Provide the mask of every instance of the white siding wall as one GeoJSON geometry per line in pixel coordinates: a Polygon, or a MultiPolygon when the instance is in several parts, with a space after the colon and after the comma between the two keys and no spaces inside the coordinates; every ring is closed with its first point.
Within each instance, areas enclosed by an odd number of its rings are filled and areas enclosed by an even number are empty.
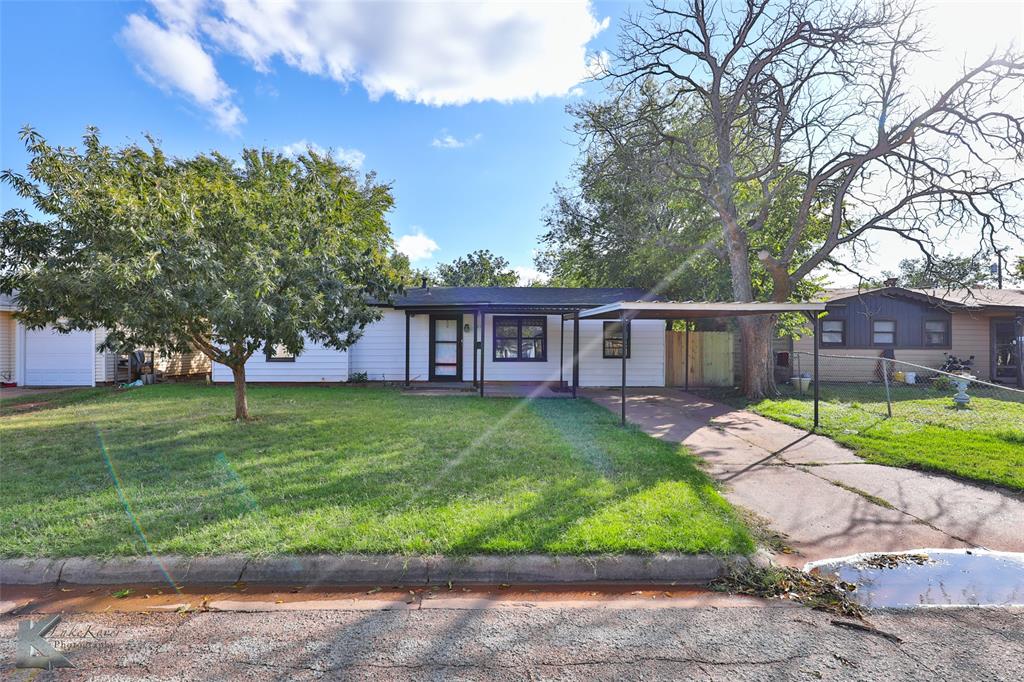
{"type": "MultiPolygon", "coordinates": [[[[559,348],[560,339],[559,316],[546,316],[547,324],[547,350],[545,362],[497,362],[493,360],[494,345],[493,326],[495,316],[488,313],[484,327],[485,371],[484,377],[486,381],[559,381],[559,348]]],[[[572,344],[571,339],[571,322],[566,322],[565,363],[565,381],[571,381],[572,344]]]]}
{"type": "MultiPolygon", "coordinates": [[[[347,380],[349,372],[349,352],[326,348],[317,343],[307,342],[305,349],[293,362],[267,362],[264,352],[256,352],[246,364],[246,381],[251,382],[338,382],[347,380]]],[[[212,378],[213,382],[231,382],[233,378],[230,368],[218,363],[213,363],[212,378]]]]}
{"type": "Polygon", "coordinates": [[[11,313],[7,311],[0,311],[0,377],[5,381],[15,381],[15,342],[16,324],[11,313]]]}
{"type": "MultiPolygon", "coordinates": [[[[631,324],[631,351],[627,363],[627,386],[665,386],[665,322],[661,320],[633,320],[631,324]]],[[[617,386],[621,384],[621,359],[603,359],[603,320],[580,320],[580,386],[617,386]]],[[[567,322],[567,363],[571,370],[571,322],[567,322]]]]}
{"type": "MultiPolygon", "coordinates": [[[[350,349],[350,369],[352,373],[365,372],[371,381],[405,381],[405,311],[385,309],[381,320],[368,326],[363,335],[350,349]]],[[[410,318],[410,380],[415,381],[427,381],[429,369],[427,350],[429,339],[428,315],[422,314],[410,318]]],[[[464,358],[470,358],[468,345],[464,352],[464,358]]],[[[471,333],[467,341],[471,345],[471,333]]]]}
{"type": "MultiPolygon", "coordinates": [[[[255,355],[246,365],[247,380],[255,382],[265,381],[300,382],[342,381],[351,373],[365,372],[370,381],[405,381],[405,311],[386,309],[381,320],[368,326],[360,340],[345,353],[311,345],[292,363],[267,363],[263,354],[255,355]]],[[[485,380],[490,381],[559,381],[560,316],[547,316],[547,358],[545,362],[493,362],[493,315],[488,315],[485,330],[485,380]]],[[[665,374],[664,322],[657,320],[637,320],[632,323],[631,357],[627,361],[627,383],[632,386],[663,386],[665,374]]],[[[602,358],[603,324],[598,320],[585,320],[581,322],[580,365],[580,386],[616,386],[620,382],[621,360],[602,358]]],[[[410,380],[429,381],[429,314],[418,314],[410,318],[410,380]]],[[[463,379],[470,382],[473,377],[473,315],[465,314],[462,326],[469,325],[471,331],[463,333],[463,379]]],[[[572,382],[572,321],[566,321],[564,325],[566,334],[564,350],[564,380],[572,382]]],[[[225,366],[213,364],[213,381],[231,382],[231,373],[225,366]]]]}
{"type": "MultiPolygon", "coordinates": [[[[117,355],[113,353],[104,351],[95,353],[95,381],[98,383],[111,382],[115,381],[116,377],[117,355]]],[[[94,329],[94,348],[105,340],[107,333],[104,328],[94,329]]]]}
{"type": "MultiPolygon", "coordinates": [[[[561,329],[560,316],[547,316],[547,331],[548,349],[546,362],[493,362],[493,316],[488,314],[485,332],[485,379],[489,381],[558,381],[561,329]]],[[[658,320],[634,320],[632,324],[631,354],[627,361],[627,384],[631,386],[663,386],[665,375],[665,322],[658,320]]],[[[603,359],[603,320],[580,320],[580,386],[617,386],[621,380],[621,359],[603,359]]],[[[571,385],[572,370],[573,322],[567,319],[564,324],[565,335],[563,378],[571,385]]]]}

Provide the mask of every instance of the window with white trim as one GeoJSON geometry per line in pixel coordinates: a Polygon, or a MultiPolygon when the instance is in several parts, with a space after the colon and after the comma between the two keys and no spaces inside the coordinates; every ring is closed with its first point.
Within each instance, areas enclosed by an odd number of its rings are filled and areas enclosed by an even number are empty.
{"type": "Polygon", "coordinates": [[[872,344],[878,346],[894,346],[896,341],[896,333],[897,325],[895,320],[872,320],[872,344]]]}
{"type": "Polygon", "coordinates": [[[841,319],[825,319],[821,321],[821,345],[826,346],[842,346],[846,345],[846,321],[841,319]]]}
{"type": "Polygon", "coordinates": [[[927,346],[945,346],[949,345],[949,320],[926,320],[924,323],[924,344],[927,346]]]}

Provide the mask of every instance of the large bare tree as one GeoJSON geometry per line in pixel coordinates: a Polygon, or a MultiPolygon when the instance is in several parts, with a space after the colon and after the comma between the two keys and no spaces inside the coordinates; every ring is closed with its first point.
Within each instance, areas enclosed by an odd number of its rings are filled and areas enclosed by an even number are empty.
{"type": "MultiPolygon", "coordinates": [[[[857,257],[878,233],[893,233],[929,259],[952,232],[969,231],[983,244],[1022,239],[1019,196],[1024,135],[1020,88],[1024,77],[1024,56],[1014,51],[994,52],[980,63],[951,74],[948,84],[936,90],[918,86],[912,68],[929,53],[918,9],[911,5],[839,0],[752,0],[718,3],[692,0],[676,4],[652,2],[644,12],[626,19],[616,54],[607,68],[616,112],[631,111],[633,116],[596,117],[590,124],[619,145],[658,144],[672,173],[711,207],[722,232],[717,247],[730,267],[732,294],[737,301],[756,300],[751,274],[752,261],[769,272],[771,286],[761,297],[778,302],[792,298],[800,282],[822,267],[833,266],[857,272],[857,257]],[[755,238],[795,178],[802,187],[787,236],[768,247],[755,238]],[[701,134],[664,125],[666,108],[684,112],[701,134]],[[819,229],[823,218],[828,228],[807,249],[808,231],[819,229]]],[[[755,398],[773,392],[770,349],[774,319],[763,316],[738,319],[746,367],[743,391],[755,398]]]]}

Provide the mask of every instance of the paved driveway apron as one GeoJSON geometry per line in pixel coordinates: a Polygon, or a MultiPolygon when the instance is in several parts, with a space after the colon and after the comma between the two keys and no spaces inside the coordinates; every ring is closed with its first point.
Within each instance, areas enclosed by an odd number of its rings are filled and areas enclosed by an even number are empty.
{"type": "MultiPolygon", "coordinates": [[[[627,396],[627,418],[644,431],[660,439],[682,443],[705,460],[707,472],[722,483],[729,501],[754,512],[768,521],[772,529],[785,535],[795,554],[777,556],[778,561],[793,564],[862,552],[933,548],[981,547],[1006,551],[1024,551],[1024,495],[968,483],[934,474],[870,464],[831,440],[685,392],[669,389],[632,389],[627,396]]],[[[586,390],[584,395],[618,414],[620,402],[618,390],[586,390]]]]}

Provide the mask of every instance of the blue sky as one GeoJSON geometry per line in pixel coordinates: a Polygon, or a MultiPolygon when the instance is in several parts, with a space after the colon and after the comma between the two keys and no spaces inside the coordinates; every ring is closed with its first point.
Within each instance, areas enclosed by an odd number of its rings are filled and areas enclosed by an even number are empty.
{"type": "MultiPolygon", "coordinates": [[[[257,0],[152,0],[145,2],[0,2],[0,167],[21,170],[27,160],[16,133],[30,123],[55,144],[76,144],[86,125],[97,125],[110,145],[139,139],[146,131],[161,140],[167,152],[182,156],[215,149],[234,155],[245,145],[293,150],[307,144],[330,149],[393,184],[397,205],[389,219],[396,237],[418,266],[431,266],[480,248],[491,249],[528,274],[554,184],[568,180],[577,151],[566,104],[600,92],[597,85],[583,83],[590,59],[613,47],[620,19],[633,4],[567,0],[557,3],[391,2],[278,0],[262,4],[257,0]]],[[[967,61],[986,55],[994,46],[1024,40],[1024,10],[1020,4],[1000,1],[926,0],[928,28],[939,51],[913,69],[917,86],[944,84],[967,61]]],[[[904,244],[882,236],[867,271],[892,269],[909,254],[904,244]]],[[[950,252],[974,250],[976,238],[969,234],[946,243],[950,252]]],[[[5,185],[0,191],[4,209],[19,202],[5,185]]]]}
{"type": "MultiPolygon", "coordinates": [[[[431,265],[483,247],[506,257],[515,265],[529,268],[554,183],[567,179],[576,151],[565,106],[580,95],[576,79],[583,71],[585,55],[610,48],[624,4],[600,4],[569,10],[547,26],[490,27],[490,17],[478,13],[465,21],[488,28],[476,43],[453,36],[435,38],[467,53],[470,61],[485,60],[479,71],[438,83],[438,71],[405,62],[393,63],[379,53],[422,39],[432,44],[409,58],[430,63],[439,47],[411,26],[386,35],[352,36],[355,65],[343,80],[332,76],[328,54],[319,65],[294,65],[306,57],[301,39],[258,33],[276,22],[272,16],[239,20],[266,45],[269,53],[256,55],[242,43],[206,37],[201,28],[181,28],[183,35],[194,35],[215,71],[203,80],[192,77],[208,65],[200,54],[153,51],[150,36],[165,38],[177,28],[175,11],[191,11],[188,3],[4,2],[2,6],[2,116],[0,148],[3,168],[22,169],[27,158],[16,136],[22,126],[30,123],[54,143],[76,144],[85,126],[97,125],[108,143],[119,144],[150,132],[173,154],[184,155],[214,149],[234,154],[245,145],[285,148],[306,142],[336,150],[393,184],[397,203],[390,220],[395,237],[424,234],[438,249],[415,265],[431,265]],[[539,41],[565,45],[529,44],[534,33],[548,31],[539,41]],[[504,70],[502,79],[487,75],[486,70],[504,70]],[[460,98],[485,100],[459,104],[460,98]]],[[[429,243],[423,239],[403,242],[420,257],[429,243]]],[[[5,185],[2,200],[6,208],[18,201],[5,185]]],[[[212,8],[206,21],[220,18],[212,8]]]]}

